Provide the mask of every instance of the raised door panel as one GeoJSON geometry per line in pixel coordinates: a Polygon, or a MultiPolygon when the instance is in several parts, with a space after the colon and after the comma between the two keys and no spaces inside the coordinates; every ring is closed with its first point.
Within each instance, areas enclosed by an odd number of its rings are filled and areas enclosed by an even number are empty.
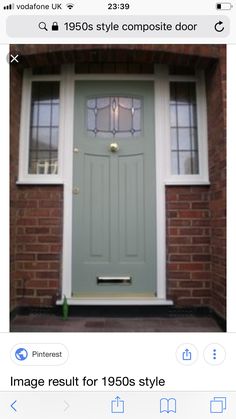
{"type": "Polygon", "coordinates": [[[84,239],[81,247],[84,254],[84,263],[95,261],[99,262],[109,262],[110,258],[110,216],[109,212],[110,204],[109,171],[109,157],[85,155],[84,158],[84,201],[83,210],[84,214],[83,237],[84,239]]]}
{"type": "Polygon", "coordinates": [[[144,215],[144,204],[143,159],[143,155],[134,156],[120,157],[119,160],[119,208],[119,263],[130,262],[144,262],[144,244],[145,238],[144,215]]]}

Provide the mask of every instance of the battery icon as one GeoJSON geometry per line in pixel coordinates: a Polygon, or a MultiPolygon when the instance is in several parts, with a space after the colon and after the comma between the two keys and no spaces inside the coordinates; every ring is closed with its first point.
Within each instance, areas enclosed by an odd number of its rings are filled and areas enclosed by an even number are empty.
{"type": "Polygon", "coordinates": [[[233,9],[233,5],[231,3],[227,2],[223,2],[221,3],[217,3],[216,5],[216,9],[219,10],[231,10],[232,7],[233,9]]]}

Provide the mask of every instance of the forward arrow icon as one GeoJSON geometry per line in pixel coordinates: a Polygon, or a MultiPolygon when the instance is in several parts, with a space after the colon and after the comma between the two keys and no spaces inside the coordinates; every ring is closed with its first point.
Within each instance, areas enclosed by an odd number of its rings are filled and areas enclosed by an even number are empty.
{"type": "Polygon", "coordinates": [[[65,404],[64,411],[64,412],[68,410],[70,406],[64,399],[64,406],[65,404]]]}

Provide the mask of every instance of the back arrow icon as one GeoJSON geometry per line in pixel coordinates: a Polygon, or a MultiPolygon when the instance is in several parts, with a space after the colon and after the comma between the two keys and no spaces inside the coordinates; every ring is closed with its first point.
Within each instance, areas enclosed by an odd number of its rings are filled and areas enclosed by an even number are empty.
{"type": "Polygon", "coordinates": [[[16,408],[14,406],[17,401],[16,399],[11,405],[10,405],[12,409],[16,412],[17,412],[16,408]]]}

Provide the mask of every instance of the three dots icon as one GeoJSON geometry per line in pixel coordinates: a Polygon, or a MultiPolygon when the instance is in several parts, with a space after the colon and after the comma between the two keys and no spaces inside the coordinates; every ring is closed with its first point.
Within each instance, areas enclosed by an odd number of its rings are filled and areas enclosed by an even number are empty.
{"type": "Polygon", "coordinates": [[[207,346],[204,351],[204,356],[205,360],[208,364],[215,365],[219,365],[223,363],[225,359],[226,355],[225,350],[220,344],[216,343],[212,343],[207,346]]]}

